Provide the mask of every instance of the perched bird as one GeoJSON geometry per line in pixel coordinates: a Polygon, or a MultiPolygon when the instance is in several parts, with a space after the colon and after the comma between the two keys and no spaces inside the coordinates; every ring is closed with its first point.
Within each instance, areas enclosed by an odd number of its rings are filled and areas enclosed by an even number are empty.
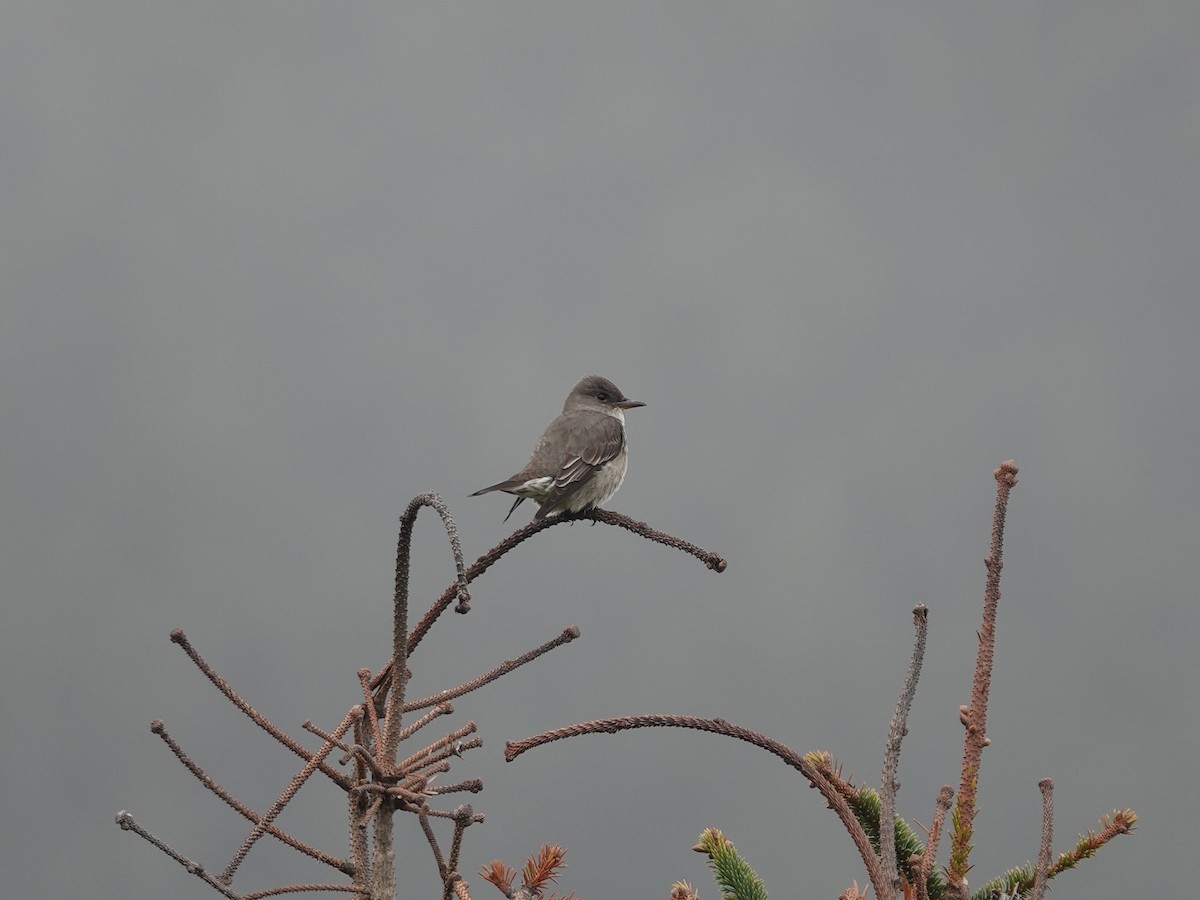
{"type": "Polygon", "coordinates": [[[644,406],[644,402],[627,399],[610,380],[591,374],[582,379],[567,396],[562,412],[545,430],[534,447],[530,460],[522,470],[505,480],[474,492],[471,497],[501,490],[517,497],[504,520],[527,498],[540,504],[535,520],[566,512],[577,512],[598,507],[608,500],[620,486],[628,468],[623,410],[644,406]]]}

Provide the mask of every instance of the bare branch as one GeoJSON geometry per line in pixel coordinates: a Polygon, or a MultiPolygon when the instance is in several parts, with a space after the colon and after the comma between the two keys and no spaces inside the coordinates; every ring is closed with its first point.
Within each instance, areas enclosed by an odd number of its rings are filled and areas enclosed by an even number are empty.
{"type": "Polygon", "coordinates": [[[506,660],[499,666],[488,672],[457,687],[404,705],[404,712],[416,710],[455,698],[471,692],[536,659],[546,653],[578,638],[581,632],[577,626],[570,626],[553,639],[513,660],[506,660]]]}
{"type": "Polygon", "coordinates": [[[233,891],[224,883],[209,874],[201,864],[187,858],[159,839],[139,826],[130,814],[123,810],[116,815],[116,823],[124,830],[133,832],[182,865],[190,873],[196,875],[224,896],[233,900],[245,900],[241,895],[233,891]]]}
{"type": "Polygon", "coordinates": [[[575,520],[589,520],[620,527],[647,539],[681,551],[693,556],[703,562],[711,570],[719,573],[724,572],[727,566],[727,561],[719,555],[703,549],[694,544],[664,532],[652,528],[646,524],[619,513],[602,509],[596,509],[586,512],[573,514],[563,518],[568,521],[575,520]]]}
{"type": "MultiPolygon", "coordinates": [[[[150,729],[163,740],[174,755],[202,785],[213,793],[246,819],[256,825],[262,822],[262,815],[244,804],[218,784],[185,753],[169,734],[161,720],[154,720],[150,729]]],[[[273,824],[269,824],[266,829],[269,834],[302,853],[348,874],[352,874],[352,866],[344,860],[325,853],[283,831],[273,824]]]]}
{"type": "MultiPolygon", "coordinates": [[[[470,722],[423,748],[401,762],[396,767],[397,772],[407,773],[428,765],[438,751],[451,755],[459,755],[463,749],[467,749],[467,745],[458,746],[466,736],[475,732],[477,728],[476,723],[470,722]]],[[[479,746],[473,742],[467,742],[472,746],[479,746]]],[[[435,758],[446,758],[443,756],[435,758]]]]}
{"type": "Polygon", "coordinates": [[[1053,826],[1053,782],[1048,777],[1039,781],[1038,785],[1043,797],[1043,815],[1041,841],[1039,849],[1037,869],[1031,896],[1031,900],[1043,900],[1045,894],[1050,863],[1053,826]]]}
{"type": "Polygon", "coordinates": [[[401,741],[406,740],[422,728],[440,716],[451,714],[453,713],[453,705],[449,703],[440,703],[423,716],[419,718],[403,728],[400,734],[401,741]]]}
{"type": "Polygon", "coordinates": [[[471,804],[464,804],[453,811],[455,815],[454,819],[455,825],[448,865],[451,870],[458,870],[463,838],[465,831],[470,825],[475,823],[474,812],[471,804]]]}
{"type": "MultiPolygon", "coordinates": [[[[728,564],[724,558],[674,536],[651,528],[645,524],[618,513],[605,510],[593,510],[589,512],[552,516],[531,522],[513,533],[481,556],[466,569],[463,577],[469,585],[516,546],[538,533],[559,524],[585,520],[621,527],[647,539],[681,550],[701,560],[712,571],[723,572],[728,564]]],[[[407,647],[408,653],[412,653],[435,622],[456,597],[460,585],[456,581],[447,588],[409,635],[407,647]]],[[[372,686],[377,689],[389,675],[390,662],[373,680],[372,686]]]]}
{"type": "Polygon", "coordinates": [[[893,888],[887,897],[880,895],[879,900],[890,900],[895,897],[900,885],[895,849],[895,799],[899,786],[897,775],[901,742],[908,731],[907,720],[922,667],[928,629],[928,609],[920,603],[912,610],[916,632],[915,645],[903,688],[890,724],[882,772],[880,796],[881,808],[879,828],[881,862],[885,879],[893,888]]]}
{"type": "Polygon", "coordinates": [[[764,735],[720,719],[703,719],[687,716],[665,715],[641,715],[583,722],[550,731],[519,741],[506,743],[505,758],[510,761],[530,749],[551,742],[584,734],[609,733],[648,727],[678,727],[694,729],[738,738],[768,751],[802,773],[822,795],[841,820],[855,843],[866,866],[877,896],[881,895],[884,881],[879,859],[862,827],[847,804],[846,800],[807,757],[764,735]]]}
{"type": "MultiPolygon", "coordinates": [[[[280,729],[268,719],[252,707],[220,676],[209,666],[190,643],[182,629],[175,629],[170,634],[171,641],[181,646],[201,672],[240,710],[257,725],[288,749],[307,762],[311,759],[309,751],[280,729]]],[[[320,771],[345,790],[349,790],[350,782],[346,776],[326,764],[321,764],[320,771]]]]}
{"type": "Polygon", "coordinates": [[[348,712],[333,734],[333,739],[326,741],[290,782],[267,813],[262,817],[249,834],[220,877],[226,883],[231,883],[235,872],[249,851],[279,814],[323,761],[335,748],[334,740],[346,732],[363,712],[357,705],[348,712]]]}
{"type": "Polygon", "coordinates": [[[357,670],[357,674],[364,697],[365,716],[369,725],[368,736],[374,741],[374,758],[381,760],[385,758],[384,737],[379,722],[379,712],[376,708],[370,686],[371,673],[369,669],[364,667],[357,670]]]}
{"type": "Polygon", "coordinates": [[[449,870],[430,822],[427,809],[422,806],[418,811],[418,818],[423,832],[429,844],[442,879],[444,880],[448,874],[449,870]]]}
{"type": "Polygon", "coordinates": [[[358,889],[355,885],[339,884],[307,883],[303,884],[289,884],[250,893],[244,895],[244,900],[262,900],[262,898],[277,896],[294,893],[331,892],[358,893],[358,889]]]}
{"type": "Polygon", "coordinates": [[[399,742],[405,689],[407,680],[408,628],[408,591],[412,535],[418,510],[424,506],[433,507],[440,515],[451,543],[457,574],[454,596],[458,599],[460,613],[469,610],[469,596],[461,546],[456,526],[446,505],[436,493],[430,492],[416,497],[410,502],[401,519],[395,575],[393,668],[400,676],[393,685],[387,708],[387,721],[383,755],[379,759],[380,765],[389,770],[394,762],[399,742]]]}
{"type": "Polygon", "coordinates": [[[966,900],[967,894],[966,874],[970,867],[969,861],[977,787],[982,751],[989,741],[986,735],[987,708],[994,655],[997,607],[1000,596],[1000,577],[1003,564],[1003,538],[1009,494],[1017,481],[1018,468],[1013,460],[1007,460],[994,472],[997,488],[989,555],[985,560],[988,574],[986,583],[983,622],[979,635],[979,645],[970,706],[963,711],[965,734],[962,767],[951,845],[950,863],[947,870],[948,888],[954,896],[966,900]]]}

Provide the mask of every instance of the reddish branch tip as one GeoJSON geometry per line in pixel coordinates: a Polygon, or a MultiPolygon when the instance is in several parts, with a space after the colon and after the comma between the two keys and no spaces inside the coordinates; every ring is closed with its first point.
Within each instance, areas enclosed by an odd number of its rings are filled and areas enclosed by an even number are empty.
{"type": "Polygon", "coordinates": [[[151,729],[152,733],[156,734],[160,734],[164,729],[164,721],[156,719],[151,724],[151,729]]]}
{"type": "Polygon", "coordinates": [[[177,643],[183,643],[186,639],[183,629],[177,628],[170,631],[170,641],[177,643]]]}
{"type": "Polygon", "coordinates": [[[1014,460],[1009,459],[1002,463],[999,468],[995,470],[994,475],[998,481],[1003,481],[1011,486],[1017,483],[1018,468],[1014,460]]]}

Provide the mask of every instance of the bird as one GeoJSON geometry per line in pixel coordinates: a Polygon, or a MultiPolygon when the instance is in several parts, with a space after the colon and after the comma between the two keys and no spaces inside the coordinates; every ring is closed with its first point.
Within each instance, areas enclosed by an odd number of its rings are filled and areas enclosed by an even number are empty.
{"type": "Polygon", "coordinates": [[[470,497],[500,490],[516,496],[505,522],[526,498],[540,504],[534,520],[569,512],[578,512],[598,508],[616,493],[626,474],[628,457],[623,411],[647,405],[641,401],[627,399],[612,381],[597,375],[589,375],[580,380],[568,394],[561,413],[545,430],[537,442],[525,467],[509,478],[474,492],[470,497]]]}

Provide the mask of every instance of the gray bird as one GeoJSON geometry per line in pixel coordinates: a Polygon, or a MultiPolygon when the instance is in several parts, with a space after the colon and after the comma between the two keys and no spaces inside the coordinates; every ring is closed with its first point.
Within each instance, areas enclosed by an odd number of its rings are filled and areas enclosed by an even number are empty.
{"type": "Polygon", "coordinates": [[[576,512],[595,508],[607,501],[620,487],[627,470],[627,449],[624,424],[624,410],[645,406],[644,402],[627,399],[610,380],[592,374],[582,379],[567,396],[562,412],[546,429],[534,447],[530,460],[522,470],[505,480],[474,492],[471,497],[494,491],[501,491],[517,496],[505,521],[526,498],[540,504],[535,520],[566,512],[576,512]]]}

